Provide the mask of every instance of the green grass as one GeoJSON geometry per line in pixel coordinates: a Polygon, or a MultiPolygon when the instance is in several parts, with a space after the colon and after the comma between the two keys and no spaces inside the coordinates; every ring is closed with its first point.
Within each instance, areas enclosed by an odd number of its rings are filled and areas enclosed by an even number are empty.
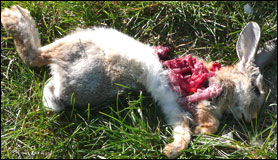
{"type": "MultiPolygon", "coordinates": [[[[87,110],[78,110],[74,108],[70,108],[58,114],[45,110],[42,104],[42,89],[50,75],[47,67],[29,69],[18,56],[12,39],[1,25],[1,158],[101,158],[166,158],[161,153],[164,145],[172,141],[171,133],[172,129],[165,122],[159,108],[153,101],[149,94],[142,90],[131,91],[120,95],[114,99],[115,103],[99,108],[90,105],[87,110]]],[[[52,42],[56,39],[64,36],[78,27],[85,28],[92,26],[106,26],[113,27],[132,36],[141,41],[153,45],[165,44],[171,48],[171,56],[193,53],[205,59],[219,62],[225,65],[231,64],[237,61],[235,46],[239,33],[248,21],[255,21],[261,26],[261,43],[277,37],[277,2],[249,2],[255,11],[253,15],[244,14],[243,7],[247,2],[45,2],[11,2],[1,1],[1,9],[17,4],[29,10],[37,23],[41,39],[44,45],[52,42]]],[[[179,158],[277,158],[277,62],[273,62],[266,70],[265,78],[270,89],[269,95],[256,123],[251,125],[236,121],[231,115],[224,116],[217,134],[209,136],[194,136],[189,148],[184,151],[179,158]],[[235,136],[233,140],[224,138],[220,135],[230,132],[235,136]]]]}

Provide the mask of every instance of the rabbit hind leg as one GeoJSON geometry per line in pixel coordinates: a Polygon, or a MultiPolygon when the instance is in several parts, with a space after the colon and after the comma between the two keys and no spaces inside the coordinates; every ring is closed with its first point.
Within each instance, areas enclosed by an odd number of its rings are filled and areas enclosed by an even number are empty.
{"type": "Polygon", "coordinates": [[[18,53],[21,58],[27,65],[32,66],[40,66],[45,65],[50,63],[50,60],[51,56],[47,54],[41,54],[40,48],[41,46],[38,30],[35,25],[35,22],[31,16],[28,10],[24,9],[17,5],[10,7],[10,9],[6,8],[2,10],[1,15],[1,22],[8,33],[13,37],[18,53]]]}
{"type": "Polygon", "coordinates": [[[56,84],[54,88],[54,86],[53,79],[51,79],[44,88],[43,91],[43,105],[48,109],[53,111],[58,112],[64,109],[64,106],[59,103],[59,99],[55,95],[55,90],[56,88],[56,91],[58,86],[56,84]]]}

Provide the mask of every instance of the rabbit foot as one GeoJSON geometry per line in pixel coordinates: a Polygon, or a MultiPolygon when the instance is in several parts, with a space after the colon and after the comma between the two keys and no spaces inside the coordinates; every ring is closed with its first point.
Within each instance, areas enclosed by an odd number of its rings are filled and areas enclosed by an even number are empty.
{"type": "Polygon", "coordinates": [[[19,55],[26,64],[32,66],[41,66],[39,65],[48,63],[48,61],[46,61],[42,63],[42,58],[40,57],[40,53],[39,48],[41,47],[38,30],[37,29],[35,25],[35,22],[30,15],[29,11],[20,7],[16,5],[17,6],[12,6],[10,9],[6,8],[1,12],[1,22],[6,30],[13,38],[19,55]]]}
{"type": "Polygon", "coordinates": [[[175,126],[173,132],[174,142],[167,144],[163,150],[163,154],[167,156],[169,158],[175,158],[180,155],[180,154],[184,149],[188,148],[189,143],[191,138],[191,134],[189,126],[189,121],[187,118],[183,117],[182,117],[178,119],[182,121],[183,122],[179,125],[175,126]]]}
{"type": "Polygon", "coordinates": [[[174,142],[172,143],[171,143],[165,146],[163,150],[163,154],[167,156],[167,157],[171,159],[174,158],[175,158],[180,155],[181,151],[185,149],[186,147],[187,146],[183,144],[185,143],[178,144],[174,142]]]}
{"type": "Polygon", "coordinates": [[[44,87],[43,92],[43,103],[46,108],[47,109],[52,111],[59,112],[64,109],[64,106],[59,105],[58,101],[59,101],[57,97],[59,97],[59,95],[57,96],[55,96],[55,90],[57,95],[57,90],[60,90],[56,88],[60,87],[59,82],[58,84],[57,82],[55,87],[53,81],[51,81],[44,87]]]}
{"type": "Polygon", "coordinates": [[[2,11],[1,16],[1,21],[5,28],[7,32],[13,35],[13,36],[20,35],[21,32],[28,27],[30,27],[30,25],[34,26],[35,23],[27,10],[22,8],[18,6],[12,6],[11,9],[6,8],[2,11]]]}

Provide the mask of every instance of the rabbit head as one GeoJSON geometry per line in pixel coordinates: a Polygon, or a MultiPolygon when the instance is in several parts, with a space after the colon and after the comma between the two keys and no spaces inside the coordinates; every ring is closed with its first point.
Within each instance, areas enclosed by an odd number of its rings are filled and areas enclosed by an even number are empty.
{"type": "Polygon", "coordinates": [[[226,106],[225,109],[234,114],[235,117],[240,118],[243,116],[246,122],[249,122],[256,117],[262,105],[263,105],[266,93],[266,89],[263,82],[263,76],[260,72],[260,68],[255,64],[257,52],[257,48],[260,37],[260,28],[257,23],[253,22],[249,22],[240,34],[236,45],[236,49],[239,60],[235,65],[231,66],[223,67],[212,80],[218,83],[223,86],[223,93],[215,100],[217,100],[216,104],[221,107],[226,106]]]}

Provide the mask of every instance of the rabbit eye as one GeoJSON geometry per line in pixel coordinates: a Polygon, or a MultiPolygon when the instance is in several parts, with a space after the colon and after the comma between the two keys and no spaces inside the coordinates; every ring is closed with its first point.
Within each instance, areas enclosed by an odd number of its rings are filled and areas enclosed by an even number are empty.
{"type": "Polygon", "coordinates": [[[253,81],[252,82],[252,86],[254,91],[257,96],[261,95],[260,94],[260,92],[259,88],[255,85],[253,81]]]}
{"type": "Polygon", "coordinates": [[[256,95],[260,95],[260,92],[257,86],[255,86],[254,89],[254,91],[256,95]]]}

